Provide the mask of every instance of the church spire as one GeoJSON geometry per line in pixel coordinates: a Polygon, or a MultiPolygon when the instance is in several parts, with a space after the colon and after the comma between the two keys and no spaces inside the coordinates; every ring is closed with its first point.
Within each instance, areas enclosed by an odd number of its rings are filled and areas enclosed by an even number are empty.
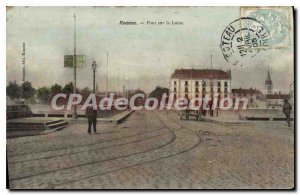
{"type": "Polygon", "coordinates": [[[267,78],[265,82],[266,93],[269,94],[271,94],[273,91],[273,87],[271,78],[269,68],[268,69],[267,78]]]}

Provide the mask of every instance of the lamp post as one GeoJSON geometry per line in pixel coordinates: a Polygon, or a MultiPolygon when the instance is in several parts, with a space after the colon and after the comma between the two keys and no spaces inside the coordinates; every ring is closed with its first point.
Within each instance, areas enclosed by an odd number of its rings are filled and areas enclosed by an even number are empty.
{"type": "Polygon", "coordinates": [[[92,64],[93,74],[93,92],[95,95],[95,73],[97,65],[95,61],[94,60],[92,64]]]}

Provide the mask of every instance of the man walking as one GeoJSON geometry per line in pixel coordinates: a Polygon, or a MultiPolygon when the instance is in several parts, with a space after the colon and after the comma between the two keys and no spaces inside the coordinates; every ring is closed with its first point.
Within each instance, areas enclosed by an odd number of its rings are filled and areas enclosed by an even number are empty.
{"type": "Polygon", "coordinates": [[[287,99],[285,99],[284,102],[283,106],[283,110],[282,110],[286,117],[286,122],[288,123],[288,127],[291,127],[290,120],[290,116],[292,108],[291,104],[289,103],[287,99]]]}
{"type": "Polygon", "coordinates": [[[86,109],[86,116],[88,120],[88,133],[91,134],[91,127],[93,124],[93,130],[95,134],[96,130],[97,116],[97,110],[94,110],[92,105],[89,105],[86,109]]]}

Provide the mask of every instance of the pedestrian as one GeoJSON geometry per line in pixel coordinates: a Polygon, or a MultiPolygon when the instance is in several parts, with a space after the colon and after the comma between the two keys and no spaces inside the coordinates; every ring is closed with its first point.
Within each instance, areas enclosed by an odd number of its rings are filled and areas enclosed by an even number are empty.
{"type": "Polygon", "coordinates": [[[283,108],[282,110],[286,117],[286,122],[288,123],[288,127],[291,127],[290,120],[290,116],[292,108],[291,104],[289,103],[287,99],[284,100],[283,108]]]}
{"type": "Polygon", "coordinates": [[[206,111],[207,113],[206,106],[208,106],[203,104],[206,104],[206,101],[202,100],[201,108],[202,112],[202,116],[206,117],[204,116],[206,116],[206,111]]]}
{"type": "Polygon", "coordinates": [[[92,105],[89,105],[86,109],[86,116],[88,120],[88,133],[91,134],[91,127],[93,124],[93,130],[95,134],[96,132],[97,116],[97,109],[95,110],[92,105]]]}
{"type": "Polygon", "coordinates": [[[218,117],[219,109],[220,101],[219,97],[217,101],[216,113],[216,117],[218,117]]]}
{"type": "Polygon", "coordinates": [[[208,104],[210,115],[210,117],[213,117],[213,100],[211,99],[208,104]]]}

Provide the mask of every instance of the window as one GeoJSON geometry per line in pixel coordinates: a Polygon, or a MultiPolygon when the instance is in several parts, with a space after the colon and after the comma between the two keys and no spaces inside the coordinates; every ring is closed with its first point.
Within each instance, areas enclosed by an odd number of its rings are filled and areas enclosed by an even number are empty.
{"type": "Polygon", "coordinates": [[[188,92],[188,87],[185,87],[185,92],[188,92]]]}
{"type": "Polygon", "coordinates": [[[176,83],[178,82],[174,81],[174,85],[178,84],[176,83]]]}
{"type": "Polygon", "coordinates": [[[225,93],[229,92],[228,91],[227,87],[225,87],[224,90],[225,93]]]}
{"type": "Polygon", "coordinates": [[[196,86],[199,86],[199,82],[197,80],[195,83],[196,86]]]}
{"type": "Polygon", "coordinates": [[[220,87],[221,86],[221,82],[219,80],[218,82],[218,86],[220,87]]]}
{"type": "Polygon", "coordinates": [[[185,98],[189,99],[188,98],[188,94],[185,94],[185,98]]]}
{"type": "Polygon", "coordinates": [[[205,92],[206,92],[206,88],[207,87],[203,86],[202,91],[205,92]]]}
{"type": "Polygon", "coordinates": [[[200,96],[197,94],[194,96],[197,98],[200,96]]]}
{"type": "Polygon", "coordinates": [[[185,81],[185,85],[188,85],[188,81],[185,81]]]}
{"type": "Polygon", "coordinates": [[[219,86],[218,88],[218,93],[222,92],[221,91],[221,88],[219,86]]]}
{"type": "Polygon", "coordinates": [[[174,92],[177,92],[177,88],[175,86],[174,88],[174,92]]]}
{"type": "Polygon", "coordinates": [[[224,86],[227,87],[228,86],[226,81],[225,83],[224,81],[224,86]]]}
{"type": "Polygon", "coordinates": [[[195,89],[196,94],[197,93],[199,92],[199,88],[197,86],[195,89]]]}
{"type": "Polygon", "coordinates": [[[202,81],[203,86],[207,85],[206,84],[206,82],[204,81],[202,81]]]}

